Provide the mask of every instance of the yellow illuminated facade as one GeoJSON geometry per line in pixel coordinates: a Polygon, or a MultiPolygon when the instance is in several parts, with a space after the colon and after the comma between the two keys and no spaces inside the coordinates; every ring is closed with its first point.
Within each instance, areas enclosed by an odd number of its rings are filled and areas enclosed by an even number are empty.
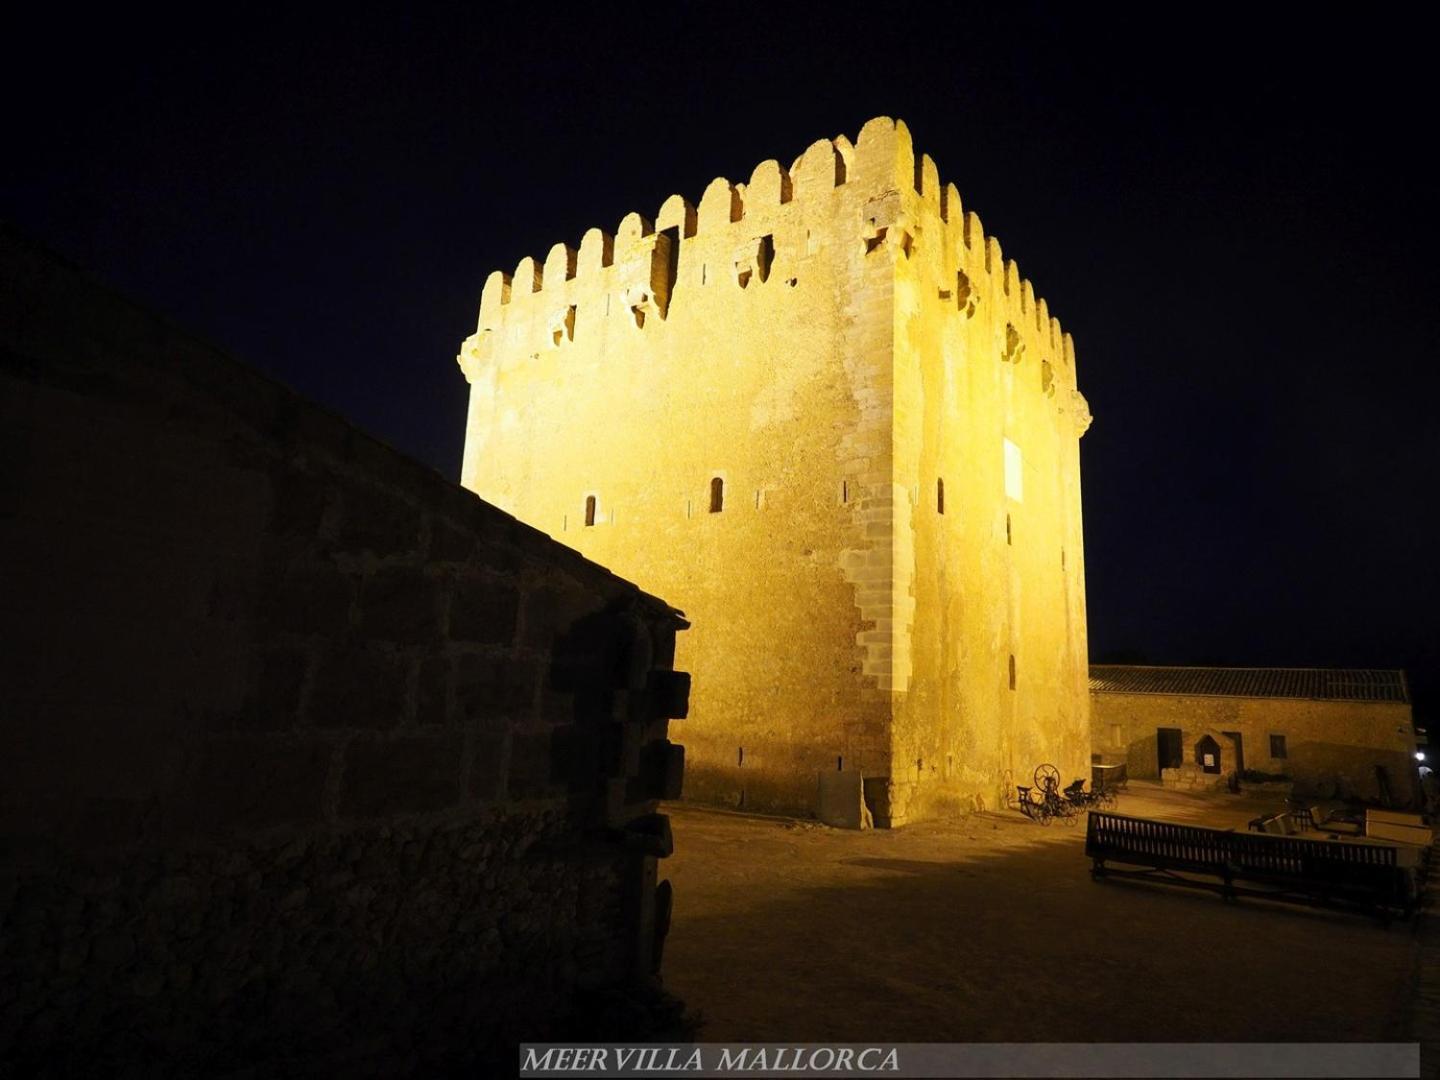
{"type": "Polygon", "coordinates": [[[675,662],[694,676],[690,717],[679,726],[687,752],[686,795],[756,810],[812,811],[820,772],[857,771],[877,823],[891,825],[995,803],[1043,761],[1086,776],[1090,747],[1078,440],[1091,420],[1076,384],[1073,342],[926,155],[917,159],[905,124],[878,117],[857,136],[816,142],[788,168],[766,160],[744,184],[713,180],[697,206],[672,195],[652,220],[630,213],[612,237],[598,229],[486,281],[477,328],[458,357],[471,388],[462,482],[476,493],[683,609],[691,620],[675,662]]]}

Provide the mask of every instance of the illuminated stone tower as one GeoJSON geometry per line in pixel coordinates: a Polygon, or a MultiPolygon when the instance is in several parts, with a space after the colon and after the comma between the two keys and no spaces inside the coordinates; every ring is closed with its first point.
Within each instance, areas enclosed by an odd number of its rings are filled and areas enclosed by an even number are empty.
{"type": "Polygon", "coordinates": [[[800,813],[815,808],[820,773],[858,773],[877,822],[891,825],[995,802],[1047,760],[1070,776],[1089,775],[1088,685],[1078,441],[1091,419],[1076,385],[1073,343],[1034,292],[927,157],[916,159],[906,125],[878,117],[857,138],[816,141],[789,169],[766,160],[743,185],[715,179],[696,206],[672,195],[653,221],[632,212],[612,237],[598,229],[486,281],[476,333],[465,341],[458,360],[471,386],[462,482],[481,496],[684,609],[692,622],[675,665],[694,674],[690,718],[676,726],[687,751],[686,796],[800,813]]]}

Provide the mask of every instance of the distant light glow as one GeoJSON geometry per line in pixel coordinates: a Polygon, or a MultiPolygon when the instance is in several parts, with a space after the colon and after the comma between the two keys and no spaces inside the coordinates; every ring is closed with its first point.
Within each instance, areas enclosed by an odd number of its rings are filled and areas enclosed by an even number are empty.
{"type": "Polygon", "coordinates": [[[1426,760],[1426,754],[1422,751],[1418,751],[1414,754],[1417,761],[1422,761],[1426,760]]]}

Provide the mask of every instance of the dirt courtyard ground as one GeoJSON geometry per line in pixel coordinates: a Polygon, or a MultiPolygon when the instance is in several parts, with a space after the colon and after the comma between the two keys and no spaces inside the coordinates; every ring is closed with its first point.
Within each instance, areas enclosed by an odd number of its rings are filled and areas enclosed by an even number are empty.
{"type": "MultiPolygon", "coordinates": [[[[1167,1041],[1409,1041],[1421,949],[1412,921],[1384,928],[1374,919],[1254,901],[1226,905],[1216,893],[1114,881],[1094,883],[1083,853],[1085,825],[1040,827],[1011,810],[887,831],[845,832],[806,822],[751,816],[678,804],[670,806],[676,852],[662,867],[675,886],[674,919],[663,958],[666,987],[703,1015],[702,1041],[1167,1041]]],[[[1224,794],[1191,794],[1133,783],[1118,812],[1239,829],[1276,801],[1224,794]]]]}

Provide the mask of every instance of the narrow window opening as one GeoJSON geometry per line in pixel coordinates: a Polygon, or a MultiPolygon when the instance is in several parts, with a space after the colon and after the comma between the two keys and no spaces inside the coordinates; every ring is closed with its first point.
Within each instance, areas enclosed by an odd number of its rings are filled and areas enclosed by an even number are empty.
{"type": "Polygon", "coordinates": [[[886,228],[880,226],[873,237],[865,238],[866,254],[871,253],[879,247],[884,241],[886,233],[886,228]]]}
{"type": "Polygon", "coordinates": [[[1024,468],[1022,450],[1008,438],[1003,438],[1004,469],[1004,483],[1006,497],[1016,502],[1023,502],[1023,480],[1024,468]]]}
{"type": "Polygon", "coordinates": [[[737,766],[743,767],[744,763],[744,748],[742,746],[738,748],[737,759],[737,766]]]}
{"type": "Polygon", "coordinates": [[[837,771],[843,771],[843,756],[837,756],[837,771]]]}
{"type": "Polygon", "coordinates": [[[702,263],[701,269],[700,280],[702,285],[706,284],[708,264],[702,263]]]}
{"type": "Polygon", "coordinates": [[[566,515],[562,515],[562,531],[568,531],[568,514],[564,514],[566,515]]]}
{"type": "Polygon", "coordinates": [[[772,235],[767,234],[760,239],[757,254],[757,275],[761,283],[767,281],[775,253],[774,244],[772,235]]]}
{"type": "Polygon", "coordinates": [[[1007,513],[1006,518],[1006,537],[1007,545],[1011,545],[1013,536],[1011,516],[1007,513]]]}
{"type": "Polygon", "coordinates": [[[1061,557],[1060,559],[1062,570],[1066,569],[1066,551],[1062,546],[1060,553],[1061,557]]]}
{"type": "Polygon", "coordinates": [[[1008,662],[1009,682],[1009,689],[1013,691],[1017,686],[1016,660],[1014,655],[1010,653],[1008,662]]]}
{"type": "Polygon", "coordinates": [[[848,480],[842,480],[840,492],[840,500],[841,504],[848,504],[848,480]]]}
{"type": "Polygon", "coordinates": [[[1271,734],[1269,737],[1271,758],[1279,759],[1283,759],[1287,758],[1286,736],[1279,734],[1271,734]]]}
{"type": "Polygon", "coordinates": [[[666,297],[672,297],[675,285],[678,279],[679,256],[681,240],[679,225],[659,231],[659,236],[668,241],[666,256],[666,297]]]}
{"type": "Polygon", "coordinates": [[[596,497],[592,495],[586,497],[585,505],[584,522],[585,526],[590,527],[594,526],[595,522],[597,503],[596,497]]]}
{"type": "Polygon", "coordinates": [[[723,510],[724,494],[724,480],[720,477],[713,477],[710,483],[710,494],[709,513],[718,513],[723,510]]]}
{"type": "Polygon", "coordinates": [[[937,513],[943,515],[945,512],[945,491],[943,478],[937,480],[936,496],[937,502],[937,513]]]}
{"type": "Polygon", "coordinates": [[[755,493],[755,509],[758,510],[762,508],[763,499],[762,498],[763,491],[761,489],[757,489],[755,493]]]}

